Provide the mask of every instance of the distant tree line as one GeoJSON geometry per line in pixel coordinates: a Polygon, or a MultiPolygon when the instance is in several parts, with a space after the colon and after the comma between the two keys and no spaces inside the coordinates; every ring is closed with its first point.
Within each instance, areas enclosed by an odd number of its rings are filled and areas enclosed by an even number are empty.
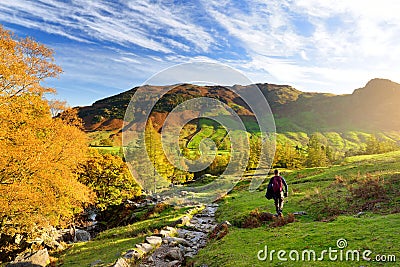
{"type": "Polygon", "coordinates": [[[381,140],[375,135],[371,135],[367,141],[364,149],[356,150],[358,151],[351,150],[344,152],[338,150],[331,146],[324,143],[321,139],[318,134],[311,135],[305,148],[288,143],[289,142],[282,144],[277,142],[275,156],[273,164],[276,167],[293,169],[305,167],[325,167],[339,162],[346,157],[358,155],[366,155],[384,153],[395,151],[400,149],[399,145],[395,142],[391,140],[381,140]]]}

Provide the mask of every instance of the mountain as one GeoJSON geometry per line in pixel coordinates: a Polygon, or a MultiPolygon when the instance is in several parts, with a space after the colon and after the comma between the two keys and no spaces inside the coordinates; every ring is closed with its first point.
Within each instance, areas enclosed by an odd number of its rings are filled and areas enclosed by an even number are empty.
{"type": "MultiPolygon", "coordinates": [[[[352,94],[338,95],[331,94],[302,92],[288,85],[262,84],[256,84],[267,99],[274,115],[278,132],[305,132],[309,133],[317,131],[365,131],[369,132],[400,131],[400,85],[387,79],[372,79],[362,88],[356,89],[352,94]]],[[[253,113],[240,97],[226,87],[220,86],[203,86],[188,84],[182,84],[176,86],[163,97],[158,102],[153,110],[151,118],[160,125],[174,106],[188,99],[205,96],[217,99],[235,108],[241,117],[252,117],[253,113]]],[[[84,120],[85,128],[88,132],[97,131],[117,131],[121,128],[125,111],[131,98],[136,91],[137,87],[125,92],[97,101],[90,106],[77,108],[79,116],[84,120]]],[[[146,85],[148,90],[161,90],[164,86],[154,86],[146,85]]],[[[246,90],[249,86],[234,85],[236,90],[246,90]]]]}

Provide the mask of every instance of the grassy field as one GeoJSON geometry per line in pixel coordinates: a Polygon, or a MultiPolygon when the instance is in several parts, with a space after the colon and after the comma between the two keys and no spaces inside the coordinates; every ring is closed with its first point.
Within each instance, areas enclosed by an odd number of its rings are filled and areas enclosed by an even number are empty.
{"type": "Polygon", "coordinates": [[[120,146],[108,146],[110,147],[102,146],[94,146],[91,148],[97,149],[99,153],[104,154],[109,154],[116,155],[121,157],[123,156],[122,147],[120,146]]]}
{"type": "MultiPolygon", "coordinates": [[[[306,147],[309,139],[312,134],[317,134],[320,140],[323,144],[331,146],[335,150],[344,155],[345,151],[360,151],[364,150],[369,139],[373,135],[369,133],[357,131],[337,132],[319,132],[307,133],[300,131],[292,132],[294,131],[278,131],[276,141],[283,144],[288,143],[294,146],[306,147]]],[[[190,141],[187,147],[191,149],[197,149],[202,139],[206,138],[210,138],[218,144],[220,144],[224,138],[229,139],[224,129],[215,125],[215,122],[204,119],[200,125],[200,130],[190,141]]],[[[400,141],[400,133],[396,132],[386,132],[384,133],[377,133],[376,136],[381,140],[390,140],[396,142],[400,141]]],[[[244,123],[249,133],[254,134],[260,133],[258,128],[253,125],[254,122],[250,120],[245,120],[244,123]]],[[[228,148],[230,145],[230,140],[225,140],[228,148]]],[[[185,131],[183,134],[187,134],[185,131]]]]}
{"type": "Polygon", "coordinates": [[[289,185],[289,197],[285,203],[284,214],[300,211],[306,211],[307,215],[297,217],[295,222],[279,227],[272,227],[267,223],[252,229],[241,227],[242,223],[254,211],[274,213],[273,201],[264,197],[265,184],[257,191],[252,193],[248,191],[248,181],[241,182],[234,191],[221,201],[217,216],[218,221],[228,220],[233,225],[227,235],[222,239],[210,242],[208,246],[199,253],[191,263],[195,266],[206,264],[210,266],[383,266],[383,263],[375,260],[378,255],[387,256],[385,266],[396,266],[393,256],[399,261],[400,229],[400,151],[387,154],[351,157],[342,165],[325,168],[315,168],[283,173],[289,185]],[[305,260],[301,261],[303,250],[313,250],[316,254],[315,261],[305,253],[305,260]],[[360,261],[352,260],[350,250],[357,250],[360,254],[360,261]],[[336,242],[340,239],[346,240],[348,246],[339,250],[336,242]],[[332,249],[331,259],[326,253],[321,256],[323,250],[328,250],[332,249]],[[277,254],[280,249],[287,253],[279,259],[277,254]],[[362,253],[363,253],[374,261],[363,261],[362,253]],[[289,254],[291,250],[299,252],[299,260],[296,260],[296,253],[289,254]],[[263,261],[265,246],[267,246],[267,258],[263,261]],[[349,250],[348,259],[351,261],[346,261],[346,254],[349,250]],[[274,250],[271,261],[270,253],[274,250]],[[332,250],[337,250],[336,255],[332,250]]]}

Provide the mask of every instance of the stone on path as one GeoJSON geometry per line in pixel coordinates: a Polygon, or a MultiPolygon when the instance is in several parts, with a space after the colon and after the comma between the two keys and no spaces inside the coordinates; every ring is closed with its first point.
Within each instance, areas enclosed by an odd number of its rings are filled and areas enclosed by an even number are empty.
{"type": "Polygon", "coordinates": [[[183,256],[181,250],[178,248],[172,248],[166,253],[165,258],[165,259],[172,260],[172,261],[177,260],[181,262],[183,261],[183,256]]]}
{"type": "Polygon", "coordinates": [[[49,254],[48,253],[47,249],[43,249],[32,253],[30,252],[26,252],[21,254],[16,257],[14,261],[8,264],[7,263],[7,267],[29,267],[33,266],[38,267],[44,266],[43,267],[47,266],[50,262],[49,254]]]}
{"type": "Polygon", "coordinates": [[[130,265],[126,259],[124,258],[119,258],[113,266],[114,267],[129,267],[130,265]]]}
{"type": "Polygon", "coordinates": [[[136,248],[142,251],[143,251],[144,254],[148,253],[153,250],[154,246],[152,244],[148,243],[139,243],[141,244],[136,244],[136,248]]]}
{"type": "MultiPolygon", "coordinates": [[[[185,258],[193,258],[198,252],[202,248],[206,246],[208,239],[208,234],[217,227],[217,222],[215,220],[215,213],[218,207],[218,204],[209,204],[200,212],[194,215],[191,219],[186,215],[176,221],[173,225],[180,225],[189,226],[186,228],[179,228],[167,227],[160,231],[159,235],[163,237],[161,246],[156,249],[153,253],[145,258],[141,264],[141,266],[151,267],[180,266],[184,263],[185,258]]],[[[229,222],[224,222],[223,225],[230,226],[229,222]]]]}
{"type": "Polygon", "coordinates": [[[162,238],[158,236],[148,236],[150,237],[146,237],[146,242],[152,245],[157,246],[161,244],[162,242],[162,238]]]}

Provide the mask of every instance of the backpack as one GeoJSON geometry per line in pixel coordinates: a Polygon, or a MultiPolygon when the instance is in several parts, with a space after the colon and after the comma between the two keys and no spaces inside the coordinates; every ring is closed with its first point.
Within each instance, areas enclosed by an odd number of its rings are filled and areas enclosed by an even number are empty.
{"type": "Polygon", "coordinates": [[[273,178],[272,185],[272,186],[274,193],[279,193],[281,192],[283,188],[282,177],[280,176],[276,176],[273,178]]]}
{"type": "Polygon", "coordinates": [[[267,189],[265,196],[268,200],[272,199],[274,194],[272,186],[272,183],[269,183],[267,189]]]}

